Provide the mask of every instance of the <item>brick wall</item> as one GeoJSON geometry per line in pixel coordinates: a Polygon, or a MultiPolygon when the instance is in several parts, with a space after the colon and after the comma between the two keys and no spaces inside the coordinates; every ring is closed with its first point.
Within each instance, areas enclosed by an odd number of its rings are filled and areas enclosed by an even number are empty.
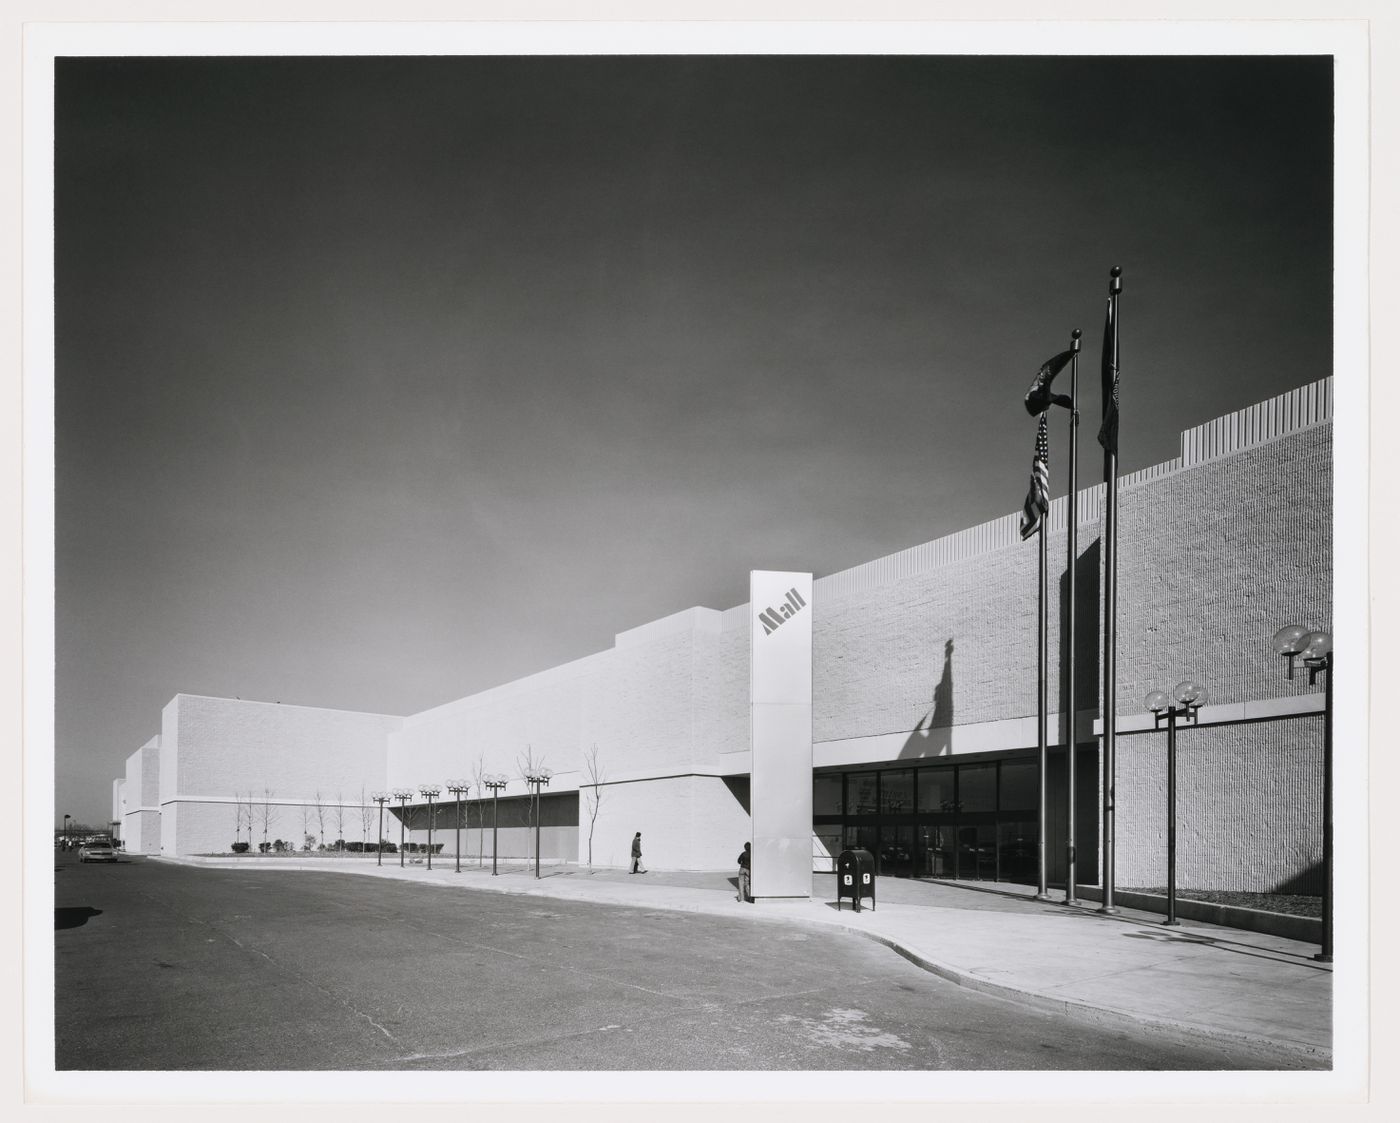
{"type": "MultiPolygon", "coordinates": [[[[1316,893],[1321,892],[1322,717],[1315,715],[1305,718],[1177,730],[1177,876],[1179,888],[1316,893]]],[[[1166,732],[1119,737],[1117,800],[1118,837],[1117,884],[1124,888],[1166,886],[1166,732]]]]}
{"type": "MultiPolygon", "coordinates": [[[[165,849],[224,848],[232,837],[234,792],[271,790],[291,820],[281,837],[299,834],[301,807],[320,790],[324,802],[381,788],[473,778],[478,766],[516,778],[525,748],[556,772],[551,791],[578,790],[583,752],[596,743],[610,794],[595,837],[595,863],[622,866],[633,830],[655,838],[656,865],[728,867],[748,816],[723,780],[707,773],[733,768],[749,742],[747,610],[743,605],[726,611],[689,610],[623,634],[607,651],[405,719],[180,695],[164,709],[161,734],[143,752],[140,783],[158,785],[165,849]]],[[[1268,641],[1282,623],[1326,624],[1331,610],[1331,427],[1324,422],[1331,389],[1321,383],[1183,436],[1183,457],[1125,479],[1120,497],[1117,710],[1138,715],[1145,693],[1194,676],[1217,703],[1241,703],[1321,690],[1285,678],[1268,641]]],[[[1033,747],[1036,707],[1037,543],[1017,541],[1011,516],[818,580],[814,590],[814,737],[829,763],[840,764],[845,743],[886,737],[889,757],[1033,747]],[[991,738],[958,750],[941,729],[996,726],[991,738]]],[[[1202,886],[1275,887],[1309,879],[1317,857],[1317,719],[1301,718],[1193,731],[1193,822],[1191,878],[1202,886]]],[[[1118,841],[1121,884],[1154,880],[1160,846],[1158,737],[1144,734],[1120,737],[1118,841]]],[[[1102,486],[1079,495],[1079,709],[1097,711],[1101,682],[1102,486]]],[[[1063,572],[1066,503],[1052,509],[1048,538],[1051,709],[1066,710],[1063,572]]],[[[517,778],[505,795],[524,793],[517,778]]]]}
{"type": "MultiPolygon", "coordinates": [[[[659,869],[729,869],[745,841],[751,838],[747,812],[726,781],[713,776],[682,776],[642,782],[612,784],[604,788],[594,835],[594,865],[624,869],[629,863],[631,841],[635,832],[642,831],[644,859],[649,866],[659,869]]],[[[580,850],[586,861],[587,813],[581,806],[580,850]]]]}
{"type": "Polygon", "coordinates": [[[1213,702],[1240,702],[1322,690],[1308,687],[1304,676],[1289,683],[1270,645],[1275,630],[1288,623],[1327,626],[1332,610],[1331,426],[1322,425],[1125,490],[1120,497],[1119,636],[1117,712],[1141,713],[1143,696],[1152,689],[1168,690],[1184,677],[1196,677],[1207,689],[1213,702]]]}
{"type": "Polygon", "coordinates": [[[175,700],[179,747],[179,768],[175,790],[162,787],[162,801],[178,796],[230,796],[250,790],[260,795],[269,787],[275,797],[306,799],[318,791],[327,798],[357,799],[359,791],[381,788],[385,782],[385,746],[387,734],[402,724],[398,717],[254,702],[181,695],[175,700]]]}
{"type": "Polygon", "coordinates": [[[576,790],[585,781],[583,755],[597,745],[599,765],[608,779],[619,783],[640,776],[688,773],[706,753],[698,744],[697,727],[705,723],[697,708],[697,681],[713,676],[715,636],[694,626],[694,619],[684,614],[669,628],[649,629],[645,635],[597,655],[410,717],[389,738],[389,785],[417,790],[420,785],[454,779],[472,780],[479,769],[512,778],[503,796],[516,797],[526,790],[519,778],[527,746],[534,759],[554,772],[548,791],[576,790]]]}
{"type": "MultiPolygon", "coordinates": [[[[237,798],[252,796],[258,804],[275,808],[268,838],[301,839],[302,805],[345,806],[346,838],[361,838],[358,805],[362,795],[385,786],[385,739],[403,720],[395,717],[179,694],[164,710],[160,750],[161,850],[166,853],[224,852],[235,838],[237,798]]],[[[259,817],[256,839],[263,836],[259,817]]],[[[335,836],[328,823],[329,842],[335,836]]]]}
{"type": "Polygon", "coordinates": [[[125,847],[131,853],[158,853],[160,848],[159,790],[161,759],[159,744],[161,739],[157,735],[126,759],[122,789],[124,804],[122,834],[125,847]]]}

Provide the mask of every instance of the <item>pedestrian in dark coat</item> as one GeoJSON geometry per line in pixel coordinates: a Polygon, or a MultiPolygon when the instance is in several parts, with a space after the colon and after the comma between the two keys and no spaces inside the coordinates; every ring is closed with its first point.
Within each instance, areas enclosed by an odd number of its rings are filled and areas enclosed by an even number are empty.
{"type": "Polygon", "coordinates": [[[642,863],[641,832],[637,832],[632,840],[631,851],[631,868],[630,872],[634,874],[647,872],[642,863]]]}
{"type": "Polygon", "coordinates": [[[751,889],[751,843],[746,842],[743,850],[737,858],[739,868],[737,900],[741,902],[752,902],[751,889]]]}

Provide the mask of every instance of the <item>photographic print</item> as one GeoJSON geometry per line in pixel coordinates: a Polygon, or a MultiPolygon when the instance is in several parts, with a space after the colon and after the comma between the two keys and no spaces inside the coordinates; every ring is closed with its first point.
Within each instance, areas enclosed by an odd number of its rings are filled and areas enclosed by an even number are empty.
{"type": "Polygon", "coordinates": [[[1192,51],[1121,36],[1092,53],[1027,38],[978,47],[865,40],[736,38],[734,50],[619,47],[581,32],[522,49],[443,32],[442,50],[335,42],[322,54],[202,36],[191,50],[56,46],[52,53],[52,867],[51,1081],[202,1090],[250,1073],[345,1074],[345,1090],[429,1073],[463,1095],[528,1091],[518,1074],[638,1074],[637,1088],[736,1098],[780,1074],[817,1093],[861,1073],[910,1098],[934,1098],[996,1073],[1044,1090],[1069,1073],[1132,1073],[1164,1095],[1207,1072],[1235,1090],[1334,1077],[1360,1029],[1339,995],[1365,993],[1355,925],[1366,731],[1350,712],[1366,642],[1337,542],[1364,542],[1356,511],[1333,506],[1364,426],[1365,361],[1339,316],[1356,261],[1337,236],[1346,52],[1292,36],[1192,51]]]}

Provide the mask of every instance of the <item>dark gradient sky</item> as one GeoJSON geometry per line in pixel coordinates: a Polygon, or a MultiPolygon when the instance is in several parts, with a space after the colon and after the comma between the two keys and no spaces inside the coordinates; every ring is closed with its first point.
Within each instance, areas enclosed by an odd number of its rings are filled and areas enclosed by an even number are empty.
{"type": "MultiPolygon", "coordinates": [[[[542,58],[59,59],[56,95],[56,490],[57,810],[101,823],[123,759],[159,730],[159,708],[177,691],[406,714],[608,647],[614,633],[695,604],[723,609],[745,601],[750,568],[794,568],[825,575],[1019,508],[1035,433],[1020,400],[1038,364],[1084,329],[1082,481],[1099,475],[1097,360],[1109,266],[1124,266],[1122,470],[1171,458],[1179,430],[1331,373],[1331,60],[1326,58],[542,58]]],[[[1065,491],[1062,420],[1051,435],[1054,492],[1065,491]]]]}

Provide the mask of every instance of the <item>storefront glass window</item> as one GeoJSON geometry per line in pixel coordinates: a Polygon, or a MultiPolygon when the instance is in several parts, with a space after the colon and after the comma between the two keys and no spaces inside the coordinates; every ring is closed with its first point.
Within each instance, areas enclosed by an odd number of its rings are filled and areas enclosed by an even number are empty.
{"type": "Polygon", "coordinates": [[[846,814],[863,815],[875,814],[878,810],[877,801],[877,793],[878,773],[874,772],[850,773],[847,778],[846,814]]]}
{"type": "Polygon", "coordinates": [[[996,810],[996,764],[981,764],[959,766],[959,808],[963,813],[976,812],[990,812],[996,810]]]}
{"type": "Polygon", "coordinates": [[[839,826],[817,827],[814,831],[813,872],[834,872],[836,860],[843,848],[843,829],[839,826]]]}
{"type": "Polygon", "coordinates": [[[914,809],[914,771],[906,770],[885,771],[881,776],[880,793],[880,809],[883,814],[911,814],[914,809]]]}
{"type": "Polygon", "coordinates": [[[842,815],[842,774],[832,773],[814,775],[813,786],[813,812],[815,816],[842,815]]]}
{"type": "Polygon", "coordinates": [[[918,774],[918,811],[923,814],[953,811],[954,789],[954,769],[949,767],[921,769],[918,774]]]}
{"type": "Polygon", "coordinates": [[[1002,764],[1000,810],[1035,810],[1039,805],[1038,767],[1035,761],[1007,761],[1002,764]]]}

